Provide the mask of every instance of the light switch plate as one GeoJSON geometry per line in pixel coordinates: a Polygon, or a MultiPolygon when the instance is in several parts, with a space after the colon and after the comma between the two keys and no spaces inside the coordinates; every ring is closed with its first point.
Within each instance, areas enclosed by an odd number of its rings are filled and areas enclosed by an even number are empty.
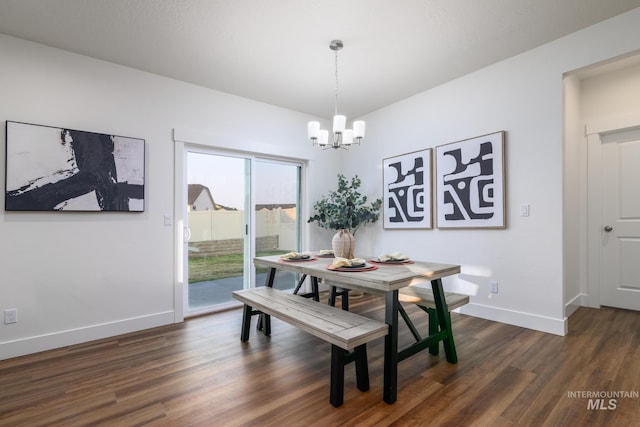
{"type": "Polygon", "coordinates": [[[4,310],[4,323],[7,324],[17,323],[17,309],[8,309],[4,310]]]}

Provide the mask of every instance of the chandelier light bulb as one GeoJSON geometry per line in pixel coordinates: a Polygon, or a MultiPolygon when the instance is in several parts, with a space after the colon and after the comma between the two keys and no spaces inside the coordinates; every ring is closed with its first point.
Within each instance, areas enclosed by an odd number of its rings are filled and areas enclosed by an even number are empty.
{"type": "Polygon", "coordinates": [[[342,115],[335,115],[333,119],[333,133],[335,134],[339,134],[343,133],[346,127],[346,116],[342,115]]]}
{"type": "Polygon", "coordinates": [[[308,123],[308,138],[312,140],[317,140],[318,138],[319,133],[320,129],[320,123],[316,121],[312,121],[308,123]]]}
{"type": "Polygon", "coordinates": [[[354,121],[353,126],[353,134],[354,138],[359,139],[363,139],[365,135],[365,122],[363,121],[354,121]]]}
{"type": "Polygon", "coordinates": [[[324,129],[319,131],[318,145],[323,146],[327,146],[328,144],[328,130],[324,130],[324,129]]]}
{"type": "Polygon", "coordinates": [[[346,146],[348,146],[352,144],[354,139],[354,130],[350,129],[346,129],[343,134],[342,137],[342,144],[346,146]]]}

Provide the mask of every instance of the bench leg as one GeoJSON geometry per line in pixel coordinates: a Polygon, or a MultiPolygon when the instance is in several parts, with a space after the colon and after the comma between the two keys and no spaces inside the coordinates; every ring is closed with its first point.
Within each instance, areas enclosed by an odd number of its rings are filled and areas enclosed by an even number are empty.
{"type": "Polygon", "coordinates": [[[270,315],[263,313],[259,312],[258,321],[256,327],[257,330],[262,331],[265,336],[269,336],[271,331],[271,328],[270,315]]]}
{"type": "Polygon", "coordinates": [[[344,368],[346,360],[346,351],[339,347],[332,345],[331,362],[330,394],[330,402],[334,407],[338,407],[343,404],[344,396],[344,368]]]}
{"type": "Polygon", "coordinates": [[[339,293],[336,286],[330,286],[328,305],[335,306],[336,298],[339,294],[341,297],[341,306],[342,310],[348,311],[349,309],[348,295],[349,289],[342,289],[339,293]]]}
{"type": "Polygon", "coordinates": [[[250,331],[250,327],[252,314],[252,307],[246,304],[244,306],[242,325],[241,334],[241,342],[245,342],[249,340],[250,331]]]}
{"type": "Polygon", "coordinates": [[[331,363],[330,394],[330,402],[334,407],[338,407],[343,404],[344,396],[344,366],[351,362],[355,362],[356,378],[357,387],[361,391],[368,391],[370,387],[368,370],[368,366],[366,344],[362,344],[354,349],[352,353],[332,344],[331,363]]]}
{"type": "Polygon", "coordinates": [[[366,344],[364,344],[359,346],[354,349],[355,360],[356,376],[357,386],[359,390],[364,391],[368,391],[370,386],[369,383],[368,364],[367,357],[366,344]]]}
{"type": "MultiPolygon", "coordinates": [[[[439,330],[439,325],[436,313],[434,309],[428,308],[426,310],[428,314],[429,328],[429,335],[435,335],[439,330]]],[[[439,343],[435,343],[434,345],[429,348],[429,353],[435,356],[439,355],[439,343]]]]}
{"type": "Polygon", "coordinates": [[[263,320],[263,334],[266,336],[270,336],[271,330],[271,316],[267,314],[261,313],[261,317],[263,320]]]}

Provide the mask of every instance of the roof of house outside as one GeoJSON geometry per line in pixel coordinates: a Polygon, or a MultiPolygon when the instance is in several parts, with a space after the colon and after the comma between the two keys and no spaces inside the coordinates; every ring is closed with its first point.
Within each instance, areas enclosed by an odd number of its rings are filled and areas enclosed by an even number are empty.
{"type": "Polygon", "coordinates": [[[229,207],[216,203],[210,190],[208,187],[201,184],[188,184],[188,205],[192,206],[201,194],[206,191],[206,193],[212,202],[215,210],[219,210],[236,211],[236,208],[229,207]]]}
{"type": "Polygon", "coordinates": [[[286,209],[295,208],[297,204],[256,204],[256,211],[263,210],[261,209],[266,209],[270,210],[279,208],[286,209]]]}

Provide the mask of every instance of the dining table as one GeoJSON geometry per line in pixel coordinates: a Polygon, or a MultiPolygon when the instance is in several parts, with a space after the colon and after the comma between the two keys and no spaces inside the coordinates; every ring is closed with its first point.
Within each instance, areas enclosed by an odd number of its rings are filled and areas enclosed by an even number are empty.
{"type": "Polygon", "coordinates": [[[412,260],[405,260],[401,262],[375,262],[376,258],[365,258],[366,264],[359,268],[335,268],[332,264],[333,258],[314,255],[298,260],[286,260],[277,255],[254,257],[255,267],[265,267],[269,269],[265,282],[265,286],[273,287],[277,271],[288,271],[309,277],[316,290],[319,282],[344,289],[361,291],[370,294],[384,296],[385,322],[389,328],[384,344],[383,400],[390,405],[397,400],[398,377],[398,363],[410,356],[433,345],[434,340],[444,340],[447,360],[451,363],[456,363],[457,359],[453,345],[450,320],[441,278],[461,273],[459,265],[412,260]],[[425,282],[430,282],[436,305],[436,313],[443,332],[436,337],[429,337],[400,350],[398,349],[399,321],[399,289],[425,282]],[[453,353],[448,348],[453,348],[453,353]]]}

